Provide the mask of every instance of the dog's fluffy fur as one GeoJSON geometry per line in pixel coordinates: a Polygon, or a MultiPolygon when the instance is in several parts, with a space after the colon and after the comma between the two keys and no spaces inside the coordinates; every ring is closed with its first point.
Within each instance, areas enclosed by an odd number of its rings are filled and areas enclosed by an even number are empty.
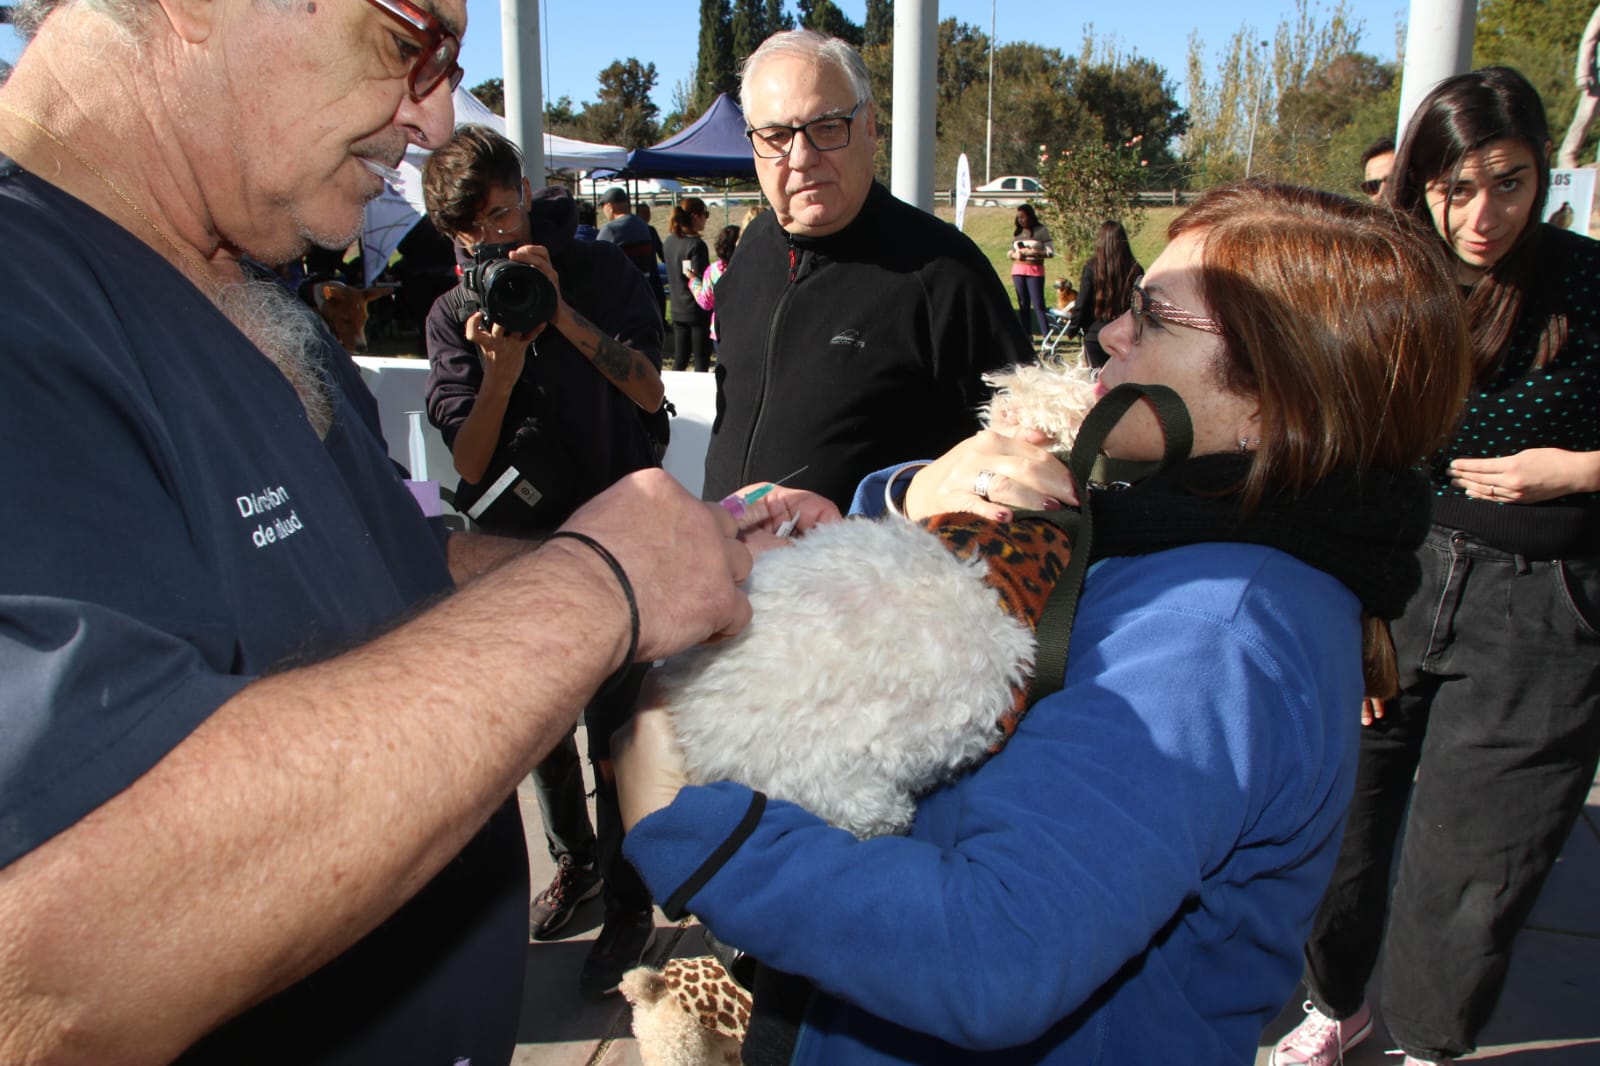
{"type": "Polygon", "coordinates": [[[985,375],[985,381],[996,390],[981,414],[987,427],[1010,433],[1016,428],[1036,429],[1048,434],[1061,448],[1070,448],[1083,419],[1094,404],[1094,377],[1087,369],[1059,364],[1014,366],[1004,373],[985,375]]]}
{"type": "MultiPolygon", "coordinates": [[[[916,799],[977,761],[1001,738],[997,723],[1031,670],[1035,647],[1031,626],[1002,612],[998,594],[983,581],[986,562],[958,558],[922,526],[902,521],[849,520],[815,528],[790,547],[760,555],[748,583],[754,619],[738,637],[677,656],[656,672],[658,701],[668,707],[694,783],[736,780],[775,797],[790,800],[862,838],[909,829],[916,799]]],[[[988,379],[998,389],[985,415],[992,427],[1007,433],[1023,427],[1042,429],[1066,447],[1092,401],[1092,380],[1077,368],[1020,367],[988,379]]]]}

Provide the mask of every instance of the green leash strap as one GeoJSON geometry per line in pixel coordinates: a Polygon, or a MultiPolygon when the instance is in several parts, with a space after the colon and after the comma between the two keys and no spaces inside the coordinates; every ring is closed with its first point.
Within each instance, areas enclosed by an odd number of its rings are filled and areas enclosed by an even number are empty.
{"type": "Polygon", "coordinates": [[[1153,464],[1150,473],[1188,458],[1193,442],[1193,427],[1186,408],[1176,393],[1165,386],[1127,383],[1114,388],[1087,415],[1066,461],[1078,492],[1080,507],[1070,510],[1018,512],[1017,518],[1039,518],[1057,525],[1071,541],[1072,547],[1067,567],[1048,598],[1036,628],[1037,657],[1029,692],[1030,706],[1063,686],[1072,628],[1092,549],[1092,520],[1089,495],[1090,476],[1107,436],[1134,404],[1146,399],[1152,406],[1164,433],[1164,452],[1159,464],[1153,464]]]}

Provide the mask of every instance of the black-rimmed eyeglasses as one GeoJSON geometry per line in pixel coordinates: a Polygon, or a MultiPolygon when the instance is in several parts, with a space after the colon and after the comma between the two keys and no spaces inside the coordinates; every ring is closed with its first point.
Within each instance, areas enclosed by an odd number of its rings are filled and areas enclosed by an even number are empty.
{"type": "Polygon", "coordinates": [[[1370,197],[1376,196],[1384,187],[1387,181],[1386,177],[1377,179],[1370,179],[1361,181],[1359,185],[1360,190],[1366,195],[1370,197]]]}
{"type": "Polygon", "coordinates": [[[1225,328],[1219,320],[1177,306],[1150,296],[1141,285],[1142,278],[1130,287],[1130,312],[1133,318],[1133,338],[1135,345],[1141,341],[1147,319],[1170,322],[1219,336],[1226,334],[1225,328]]]}
{"type": "Polygon", "coordinates": [[[415,51],[413,55],[402,46],[402,53],[411,63],[407,76],[407,88],[413,100],[422,101],[442,82],[446,81],[453,92],[465,74],[458,62],[460,42],[456,34],[445,27],[436,16],[405,0],[367,0],[400,25],[414,44],[415,51]]]}
{"type": "Polygon", "coordinates": [[[853,121],[866,102],[860,100],[848,114],[822,117],[797,126],[773,125],[747,130],[746,135],[750,139],[755,155],[765,159],[782,159],[790,154],[797,134],[803,134],[813,149],[819,152],[837,151],[850,145],[853,121]]]}

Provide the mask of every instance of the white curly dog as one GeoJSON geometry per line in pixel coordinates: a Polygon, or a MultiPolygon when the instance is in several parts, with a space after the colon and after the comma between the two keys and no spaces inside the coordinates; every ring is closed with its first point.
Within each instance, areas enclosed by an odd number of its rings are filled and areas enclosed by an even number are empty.
{"type": "MultiPolygon", "coordinates": [[[[653,673],[654,703],[667,707],[693,783],[733,780],[804,807],[860,837],[902,832],[910,826],[917,798],[971,766],[1004,739],[999,723],[1027,683],[1035,656],[1033,624],[1005,613],[999,593],[985,581],[987,562],[958,556],[922,525],[893,517],[880,521],[853,519],[819,526],[787,548],[761,554],[747,583],[754,619],[738,637],[676,656],[653,673]]],[[[989,378],[996,392],[984,414],[988,425],[1002,432],[1028,427],[1043,430],[1067,448],[1093,400],[1091,376],[1076,367],[1029,367],[989,378]]]]}

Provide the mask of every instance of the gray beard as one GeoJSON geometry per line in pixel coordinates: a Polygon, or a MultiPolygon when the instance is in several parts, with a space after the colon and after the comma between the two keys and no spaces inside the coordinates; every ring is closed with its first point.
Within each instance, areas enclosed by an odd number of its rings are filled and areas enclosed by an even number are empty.
{"type": "Polygon", "coordinates": [[[298,396],[310,423],[320,438],[325,438],[331,426],[333,409],[330,387],[316,353],[322,341],[308,309],[274,281],[246,280],[222,287],[215,295],[216,306],[285,376],[298,396]]]}

